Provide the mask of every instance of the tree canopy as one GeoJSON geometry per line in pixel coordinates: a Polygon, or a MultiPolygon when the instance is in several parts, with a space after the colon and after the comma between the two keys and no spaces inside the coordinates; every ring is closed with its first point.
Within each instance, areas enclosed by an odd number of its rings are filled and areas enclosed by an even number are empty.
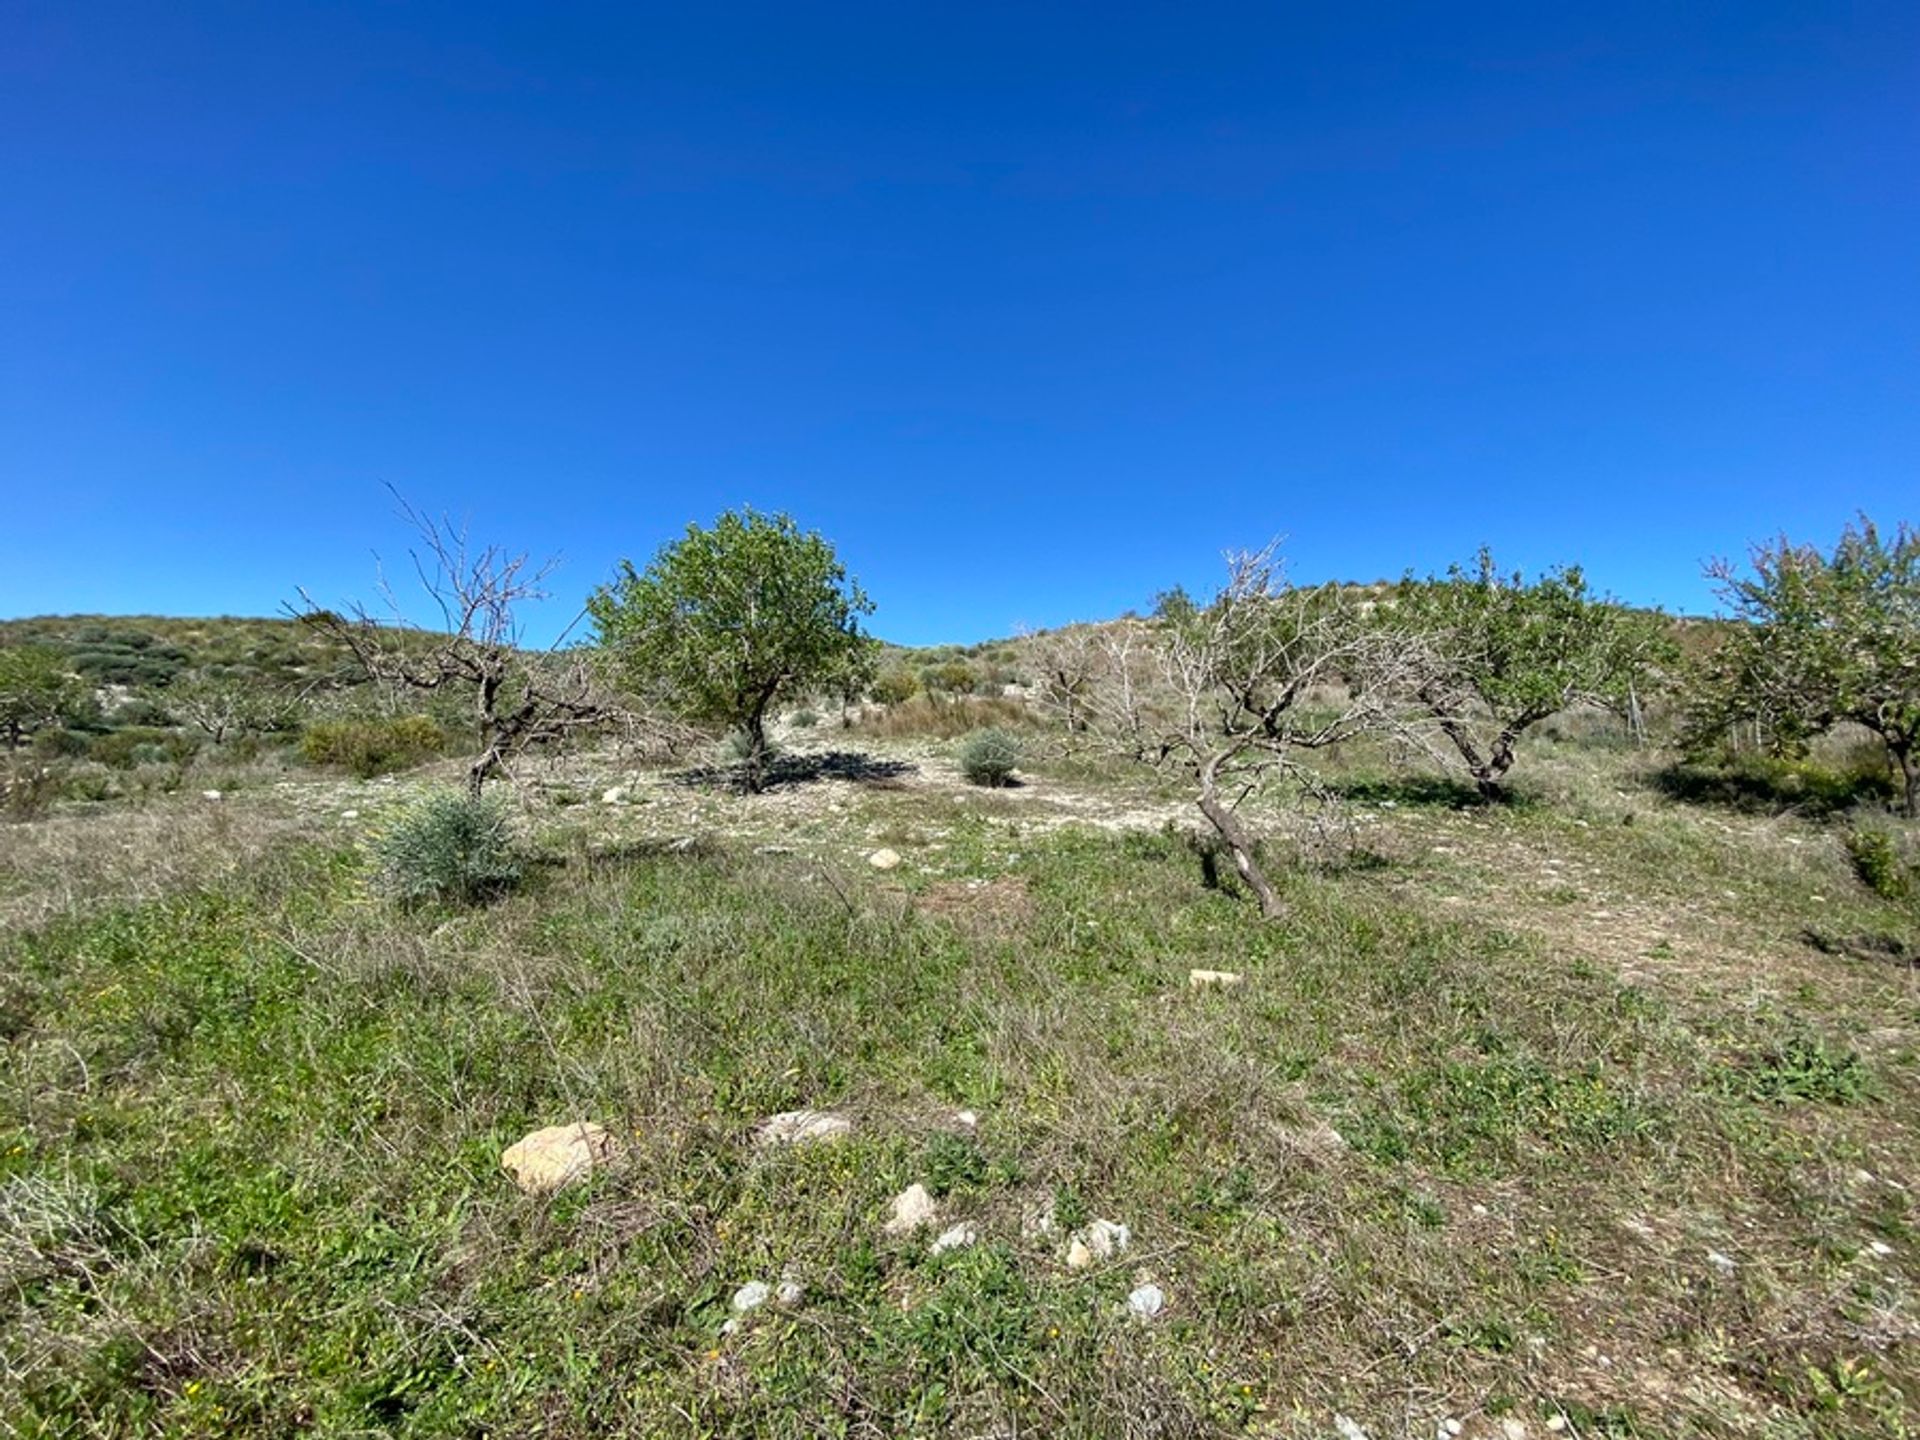
{"type": "Polygon", "coordinates": [[[1455,748],[1483,796],[1499,798],[1520,737],[1537,723],[1576,703],[1589,702],[1624,711],[1670,651],[1658,616],[1593,596],[1579,567],[1551,569],[1529,582],[1521,572],[1502,574],[1485,548],[1471,570],[1455,565],[1445,577],[1405,578],[1378,611],[1382,624],[1422,650],[1423,670],[1411,694],[1455,748]]]}
{"type": "Polygon", "coordinates": [[[1814,735],[1844,720],[1859,724],[1879,736],[1902,775],[1906,813],[1920,817],[1920,532],[1902,523],[1889,539],[1864,517],[1844,531],[1831,554],[1781,538],[1753,549],[1747,574],[1722,561],[1708,568],[1729,608],[1744,624],[1711,659],[1695,715],[1696,731],[1749,722],[1757,724],[1773,749],[1798,750],[1814,735]]]}
{"type": "Polygon", "coordinates": [[[721,515],[709,529],[691,524],[683,537],[662,547],[643,571],[625,561],[615,582],[595,593],[587,606],[618,675],[632,690],[694,721],[739,728],[747,739],[745,781],[752,790],[764,786],[768,751],[766,720],[777,704],[809,690],[843,686],[870,668],[875,647],[859,623],[874,607],[818,532],[803,532],[787,514],[764,515],[749,508],[721,515]]]}

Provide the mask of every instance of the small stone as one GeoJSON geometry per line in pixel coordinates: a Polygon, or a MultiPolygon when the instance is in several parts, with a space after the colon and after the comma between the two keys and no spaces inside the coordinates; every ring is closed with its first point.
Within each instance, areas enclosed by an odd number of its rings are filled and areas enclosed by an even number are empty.
{"type": "Polygon", "coordinates": [[[1874,1240],[1868,1247],[1871,1253],[1877,1257],[1885,1257],[1893,1254],[1893,1247],[1884,1241],[1874,1240]]]}
{"type": "Polygon", "coordinates": [[[350,821],[359,819],[359,812],[353,809],[349,809],[341,812],[340,816],[341,820],[350,821]]]}
{"type": "Polygon", "coordinates": [[[934,1255],[944,1254],[950,1251],[969,1247],[976,1243],[978,1236],[977,1227],[970,1222],[962,1222],[951,1227],[940,1234],[931,1244],[930,1253],[934,1255]]]}
{"type": "Polygon", "coordinates": [[[1525,1423],[1511,1416],[1500,1421],[1499,1430],[1503,1440],[1526,1440],[1528,1432],[1525,1423]]]}
{"type": "Polygon", "coordinates": [[[223,792],[217,789],[209,789],[202,792],[202,798],[211,801],[220,801],[223,797],[223,792]]]}
{"type": "Polygon", "coordinates": [[[628,787],[621,785],[615,785],[605,790],[601,796],[602,804],[612,806],[624,803],[630,793],[628,787]]]}
{"type": "Polygon", "coordinates": [[[1053,1233],[1055,1226],[1054,1202],[1050,1198],[1045,1204],[1030,1208],[1023,1216],[1021,1227],[1022,1238],[1030,1240],[1044,1237],[1053,1233]]]}
{"type": "Polygon", "coordinates": [[[590,1121],[536,1130],[503,1152],[500,1163],[524,1193],[549,1194],[588,1176],[594,1167],[611,1155],[612,1138],[603,1127],[590,1121]]]}
{"type": "Polygon", "coordinates": [[[1126,1304],[1129,1312],[1135,1319],[1145,1322],[1157,1318],[1166,1305],[1166,1295],[1160,1286],[1149,1283],[1138,1286],[1129,1293],[1126,1304]]]}
{"type": "Polygon", "coordinates": [[[976,1128],[979,1122],[978,1113],[970,1109],[957,1111],[954,1117],[956,1123],[969,1130],[976,1128]]]}
{"type": "Polygon", "coordinates": [[[933,1222],[937,1207],[931,1195],[922,1184],[916,1182],[898,1195],[892,1203],[889,1218],[883,1227],[886,1233],[896,1235],[906,1234],[933,1222]]]}
{"type": "Polygon", "coordinates": [[[1244,983],[1244,976],[1237,972],[1195,968],[1189,972],[1189,985],[1193,989],[1238,987],[1244,983]]]}
{"type": "Polygon", "coordinates": [[[790,1278],[782,1280],[775,1293],[775,1298],[778,1304],[784,1307],[793,1307],[799,1305],[806,1295],[803,1283],[790,1278]]]}
{"type": "Polygon", "coordinates": [[[1130,1243],[1131,1236],[1128,1226],[1096,1218],[1073,1236],[1066,1259],[1069,1268],[1082,1269],[1089,1267],[1097,1260],[1107,1260],[1125,1251],[1130,1243]]]}
{"type": "Polygon", "coordinates": [[[1461,1434],[1464,1428],[1463,1422],[1456,1418],[1449,1417],[1443,1423],[1442,1427],[1448,1436],[1457,1436],[1461,1434]]]}
{"type": "Polygon", "coordinates": [[[1488,1207],[1483,1204],[1476,1203],[1471,1206],[1471,1213],[1477,1217],[1487,1217],[1490,1213],[1488,1207]]]}
{"type": "Polygon", "coordinates": [[[759,1130],[759,1143],[764,1145],[779,1144],[800,1145],[836,1141],[851,1133],[853,1123],[845,1117],[832,1113],[805,1109],[780,1113],[769,1118],[759,1130]]]}
{"type": "Polygon", "coordinates": [[[884,848],[874,852],[868,856],[868,862],[873,868],[884,871],[889,871],[898,867],[902,862],[902,857],[895,851],[889,848],[884,848]]]}
{"type": "Polygon", "coordinates": [[[1730,1275],[1734,1273],[1737,1267],[1736,1262],[1730,1257],[1723,1253],[1716,1250],[1709,1250],[1706,1255],[1707,1262],[1723,1274],[1730,1275]]]}
{"type": "Polygon", "coordinates": [[[1564,1415],[1555,1414],[1544,1423],[1547,1430],[1557,1433],[1563,1431],[1567,1425],[1567,1421],[1564,1415]]]}
{"type": "Polygon", "coordinates": [[[1335,1428],[1342,1440],[1369,1440],[1368,1433],[1357,1421],[1343,1414],[1336,1414],[1334,1421],[1335,1428]]]}
{"type": "Polygon", "coordinates": [[[732,1310],[743,1315],[764,1305],[772,1294],[771,1286],[761,1281],[751,1281],[738,1288],[731,1299],[732,1310]]]}

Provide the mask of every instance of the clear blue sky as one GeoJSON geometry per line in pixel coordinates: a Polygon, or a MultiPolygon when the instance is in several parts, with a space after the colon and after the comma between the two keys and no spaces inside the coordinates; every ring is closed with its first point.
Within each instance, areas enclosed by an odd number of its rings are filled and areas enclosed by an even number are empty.
{"type": "Polygon", "coordinates": [[[30,0],[0,14],[0,612],[270,613],[301,584],[328,601],[369,592],[373,553],[406,548],[383,485],[522,548],[566,556],[550,626],[614,566],[734,504],[786,510],[832,537],[880,605],[876,629],[906,642],[972,639],[1145,605],[1169,583],[1210,584],[1222,550],[1285,533],[1298,577],[1367,579],[1441,567],[1487,540],[1512,564],[1576,560],[1623,597],[1704,609],[1699,561],[1775,531],[1829,541],[1852,513],[1920,518],[1920,4],[1895,3],[926,5],[79,4],[30,0]]]}

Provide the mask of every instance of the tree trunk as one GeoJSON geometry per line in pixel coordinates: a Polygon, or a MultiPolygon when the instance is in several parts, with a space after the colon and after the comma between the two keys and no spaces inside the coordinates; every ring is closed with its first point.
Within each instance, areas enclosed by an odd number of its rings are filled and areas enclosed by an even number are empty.
{"type": "Polygon", "coordinates": [[[1258,863],[1252,841],[1234,813],[1219,797],[1215,782],[1215,762],[1210,761],[1202,770],[1198,806],[1227,846],[1239,875],[1257,897],[1263,918],[1276,919],[1285,913],[1283,905],[1258,863]]]}
{"type": "Polygon", "coordinates": [[[1904,812],[1908,819],[1920,819],[1920,756],[1916,756],[1913,745],[1906,745],[1892,751],[1904,784],[1904,812]]]}
{"type": "Polygon", "coordinates": [[[744,783],[749,792],[757,794],[764,791],[766,783],[766,767],[767,745],[764,710],[757,710],[747,720],[745,728],[748,739],[748,751],[745,763],[744,783]]]}

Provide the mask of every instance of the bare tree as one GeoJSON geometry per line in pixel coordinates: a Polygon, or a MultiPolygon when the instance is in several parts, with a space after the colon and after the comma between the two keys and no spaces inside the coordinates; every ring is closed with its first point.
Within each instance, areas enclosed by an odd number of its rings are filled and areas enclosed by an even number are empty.
{"type": "Polygon", "coordinates": [[[1106,630],[1093,625],[1073,624],[1033,636],[1029,643],[1028,657],[1038,677],[1037,696],[1041,704],[1058,712],[1070,737],[1089,728],[1089,701],[1093,690],[1110,668],[1106,630]]]}
{"type": "Polygon", "coordinates": [[[1359,620],[1338,586],[1304,589],[1285,585],[1273,545],[1258,552],[1229,554],[1229,580],[1210,604],[1170,608],[1155,622],[1127,622],[1106,632],[1107,666],[1088,704],[1093,728],[1110,747],[1157,765],[1178,767],[1194,783],[1198,807],[1231,855],[1236,871],[1258,899],[1264,917],[1277,918],[1285,908],[1259,862],[1256,844],[1237,811],[1268,780],[1282,776],[1307,780],[1300,757],[1390,722],[1391,708],[1375,699],[1393,692],[1401,650],[1359,620]]]}
{"type": "Polygon", "coordinates": [[[525,604],[547,598],[545,583],[557,561],[531,567],[527,555],[492,545],[475,547],[463,529],[424,514],[396,496],[403,514],[419,535],[420,547],[409,552],[415,576],[439,617],[439,631],[425,630],[411,622],[383,574],[379,586],[389,613],[381,620],[357,603],[344,613],[318,606],[304,590],[294,613],[322,634],[344,646],[373,682],[403,690],[466,693],[470,698],[479,751],[467,770],[468,789],[477,797],[486,781],[529,747],[608,720],[612,711],[596,680],[588,650],[562,648],[566,635],[545,651],[524,648],[518,612],[525,604]]]}
{"type": "Polygon", "coordinates": [[[181,720],[204,732],[217,746],[231,737],[242,737],[284,728],[290,724],[295,704],[283,689],[255,676],[229,675],[203,669],[175,681],[165,693],[165,707],[181,720]]]}

